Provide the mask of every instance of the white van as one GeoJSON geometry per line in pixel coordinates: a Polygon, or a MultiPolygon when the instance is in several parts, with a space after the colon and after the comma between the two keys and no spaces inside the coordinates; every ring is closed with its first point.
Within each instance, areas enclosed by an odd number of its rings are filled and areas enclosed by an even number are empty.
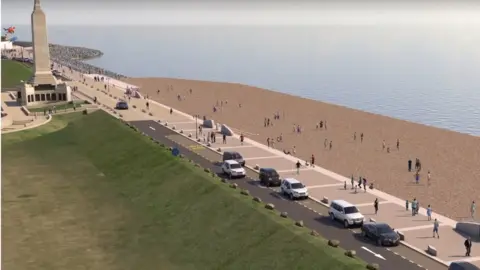
{"type": "Polygon", "coordinates": [[[328,211],[329,215],[333,221],[338,220],[343,222],[345,228],[352,226],[362,226],[364,222],[365,218],[359,211],[356,206],[343,200],[333,200],[330,205],[330,207],[328,211]]]}

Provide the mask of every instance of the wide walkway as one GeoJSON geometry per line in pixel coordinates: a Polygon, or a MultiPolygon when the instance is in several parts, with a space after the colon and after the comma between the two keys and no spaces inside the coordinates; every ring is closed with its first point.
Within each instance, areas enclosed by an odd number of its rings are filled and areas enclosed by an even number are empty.
{"type": "MultiPolygon", "coordinates": [[[[429,245],[436,248],[438,255],[431,258],[447,265],[450,261],[469,261],[480,266],[480,243],[474,242],[471,257],[464,257],[465,250],[463,244],[465,238],[454,230],[456,221],[434,213],[431,218],[440,220],[440,238],[432,238],[433,222],[427,220],[426,209],[421,208],[418,215],[412,216],[410,211],[405,209],[405,201],[374,189],[365,191],[351,189],[350,179],[319,167],[302,166],[301,172],[297,175],[295,167],[298,158],[285,154],[280,151],[246,138],[244,145],[240,143],[239,136],[228,137],[226,144],[222,143],[222,137],[217,135],[217,142],[211,145],[212,151],[220,148],[224,151],[230,150],[240,152],[245,159],[248,167],[271,167],[276,169],[282,177],[293,177],[304,183],[309,189],[311,199],[321,204],[321,200],[326,197],[330,200],[341,199],[345,200],[356,205],[363,214],[369,219],[371,218],[378,222],[385,222],[405,235],[405,240],[403,244],[423,254],[429,245]],[[373,202],[377,197],[380,202],[378,214],[374,213],[373,202]],[[343,188],[346,181],[347,189],[343,188]]],[[[153,101],[148,101],[150,105],[147,110],[145,99],[132,99],[130,103],[131,110],[117,112],[113,115],[120,116],[127,121],[142,120],[154,120],[163,123],[168,122],[169,127],[186,136],[192,135],[192,147],[195,146],[195,132],[197,126],[193,117],[184,113],[175,110],[170,114],[170,108],[153,101]]],[[[119,88],[111,86],[104,90],[104,83],[93,82],[89,77],[84,76],[86,84],[75,82],[69,82],[74,85],[80,85],[81,92],[92,98],[96,96],[104,108],[111,112],[118,99],[124,99],[123,91],[127,85],[123,85],[119,88]]],[[[71,73],[67,71],[65,75],[76,80],[83,80],[78,73],[71,73]]],[[[115,82],[120,86],[122,82],[115,82]]],[[[204,134],[208,131],[204,130],[204,134]]]]}

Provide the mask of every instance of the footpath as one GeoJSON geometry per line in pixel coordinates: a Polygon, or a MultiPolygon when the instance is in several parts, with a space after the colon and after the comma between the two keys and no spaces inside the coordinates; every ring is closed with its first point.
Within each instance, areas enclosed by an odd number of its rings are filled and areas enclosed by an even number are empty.
{"type": "MultiPolygon", "coordinates": [[[[362,214],[373,222],[385,222],[400,233],[403,245],[445,265],[453,261],[465,261],[470,262],[480,267],[480,243],[474,240],[471,257],[465,257],[465,249],[463,245],[465,237],[454,230],[457,222],[441,215],[433,213],[431,222],[427,218],[425,208],[421,208],[418,214],[413,217],[411,210],[407,210],[405,201],[375,189],[359,190],[351,189],[350,179],[317,166],[303,166],[297,176],[295,164],[298,160],[302,160],[247,138],[241,144],[239,136],[236,134],[228,138],[226,144],[222,143],[221,135],[217,139],[217,143],[211,143],[211,146],[203,145],[215,151],[219,148],[223,151],[230,150],[240,152],[245,159],[247,166],[252,169],[258,171],[258,168],[267,167],[275,168],[282,177],[292,177],[298,179],[308,187],[311,199],[317,203],[328,207],[328,202],[337,199],[342,199],[356,205],[362,214]],[[433,238],[433,219],[438,219],[440,226],[439,232],[440,238],[433,238]],[[379,212],[375,214],[373,205],[375,198],[379,200],[379,212]]],[[[63,74],[72,80],[69,85],[79,86],[79,90],[75,94],[92,100],[96,97],[102,108],[117,117],[128,121],[153,120],[162,124],[168,123],[168,127],[187,137],[191,134],[192,148],[196,145],[194,137],[199,123],[193,116],[174,110],[170,113],[171,108],[148,99],[149,108],[146,107],[147,100],[133,98],[129,101],[130,109],[123,111],[117,111],[113,109],[119,100],[129,100],[125,97],[124,92],[128,85],[119,81],[110,80],[111,85],[105,89],[105,82],[95,82],[90,77],[74,72],[67,72],[63,74]]],[[[203,142],[203,135],[199,136],[203,142]]]]}

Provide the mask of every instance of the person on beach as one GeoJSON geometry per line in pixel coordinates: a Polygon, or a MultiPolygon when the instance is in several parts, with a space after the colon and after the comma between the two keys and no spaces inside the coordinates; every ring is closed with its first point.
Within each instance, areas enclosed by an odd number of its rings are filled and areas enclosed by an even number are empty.
{"type": "Polygon", "coordinates": [[[362,182],[362,178],[363,177],[359,176],[358,183],[358,188],[361,188],[362,182]]]}
{"type": "Polygon", "coordinates": [[[147,110],[149,110],[149,102],[147,100],[146,105],[147,110]]]}
{"type": "Polygon", "coordinates": [[[431,220],[432,210],[431,205],[428,205],[427,210],[427,220],[429,221],[431,220]]]}
{"type": "Polygon", "coordinates": [[[378,212],[379,204],[378,198],[376,198],[374,202],[374,206],[375,214],[376,216],[378,212]]]}
{"type": "Polygon", "coordinates": [[[351,178],[351,189],[354,189],[354,177],[352,173],[351,178]]]}
{"type": "Polygon", "coordinates": [[[244,143],[244,137],[243,132],[240,136],[240,141],[242,146],[244,143]]]}
{"type": "Polygon", "coordinates": [[[354,141],[356,141],[356,133],[355,131],[353,137],[354,141]]]}
{"type": "Polygon", "coordinates": [[[420,179],[420,175],[418,171],[415,173],[415,178],[416,184],[419,184],[420,179]]]}
{"type": "Polygon", "coordinates": [[[412,160],[409,159],[408,162],[408,171],[411,172],[412,168],[412,160]]]}
{"type": "Polygon", "coordinates": [[[294,144],[292,151],[292,152],[295,156],[296,152],[296,147],[294,144]]]}
{"type": "Polygon", "coordinates": [[[386,145],[385,140],[383,140],[382,145],[382,150],[385,150],[386,145]]]}
{"type": "Polygon", "coordinates": [[[298,176],[300,174],[300,170],[301,164],[299,160],[298,160],[296,164],[296,172],[298,176]]]}
{"type": "Polygon", "coordinates": [[[330,141],[329,146],[329,150],[333,149],[332,148],[332,141],[330,141]]]}
{"type": "Polygon", "coordinates": [[[365,178],[363,178],[363,187],[365,192],[367,192],[366,188],[367,186],[367,179],[365,178]]]}
{"type": "Polygon", "coordinates": [[[398,138],[396,144],[397,150],[399,150],[400,143],[398,138]]]}
{"type": "Polygon", "coordinates": [[[430,185],[431,175],[430,171],[428,171],[427,176],[427,184],[430,185]]]}
{"type": "Polygon", "coordinates": [[[476,205],[475,201],[472,201],[471,208],[470,206],[471,217],[474,221],[475,220],[476,212],[476,205]]]}
{"type": "Polygon", "coordinates": [[[363,142],[364,136],[364,134],[362,132],[360,138],[361,136],[361,142],[363,142]]]}
{"type": "Polygon", "coordinates": [[[160,94],[160,89],[157,90],[157,95],[160,94]]]}
{"type": "Polygon", "coordinates": [[[324,148],[326,149],[327,148],[327,144],[328,140],[326,138],[324,141],[324,148]]]}
{"type": "Polygon", "coordinates": [[[173,114],[173,110],[174,109],[170,108],[170,111],[169,111],[171,115],[173,114]]]}
{"type": "Polygon", "coordinates": [[[433,233],[433,237],[434,239],[436,234],[438,239],[439,237],[439,222],[436,218],[434,221],[433,233]]]}
{"type": "Polygon", "coordinates": [[[470,237],[469,237],[465,240],[464,245],[466,249],[466,253],[465,256],[469,257],[471,253],[472,242],[470,237]]]}
{"type": "Polygon", "coordinates": [[[314,165],[315,163],[315,157],[313,153],[311,156],[311,166],[314,167],[316,166],[314,165]]]}
{"type": "Polygon", "coordinates": [[[326,119],[324,123],[325,127],[325,130],[327,130],[327,123],[326,119]]]}
{"type": "Polygon", "coordinates": [[[415,216],[416,214],[417,201],[415,197],[411,203],[412,216],[415,216]]]}

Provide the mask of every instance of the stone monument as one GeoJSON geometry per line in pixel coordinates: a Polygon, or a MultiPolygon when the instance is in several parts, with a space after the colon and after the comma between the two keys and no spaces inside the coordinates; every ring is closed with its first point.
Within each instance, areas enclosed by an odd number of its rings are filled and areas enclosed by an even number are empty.
{"type": "Polygon", "coordinates": [[[19,103],[26,106],[60,102],[67,102],[72,100],[70,87],[66,85],[66,83],[58,81],[52,74],[49,47],[47,36],[46,16],[40,5],[40,0],[34,0],[34,7],[31,16],[31,25],[32,39],[34,67],[33,69],[34,73],[31,79],[22,85],[21,90],[17,94],[17,98],[19,103]]]}

